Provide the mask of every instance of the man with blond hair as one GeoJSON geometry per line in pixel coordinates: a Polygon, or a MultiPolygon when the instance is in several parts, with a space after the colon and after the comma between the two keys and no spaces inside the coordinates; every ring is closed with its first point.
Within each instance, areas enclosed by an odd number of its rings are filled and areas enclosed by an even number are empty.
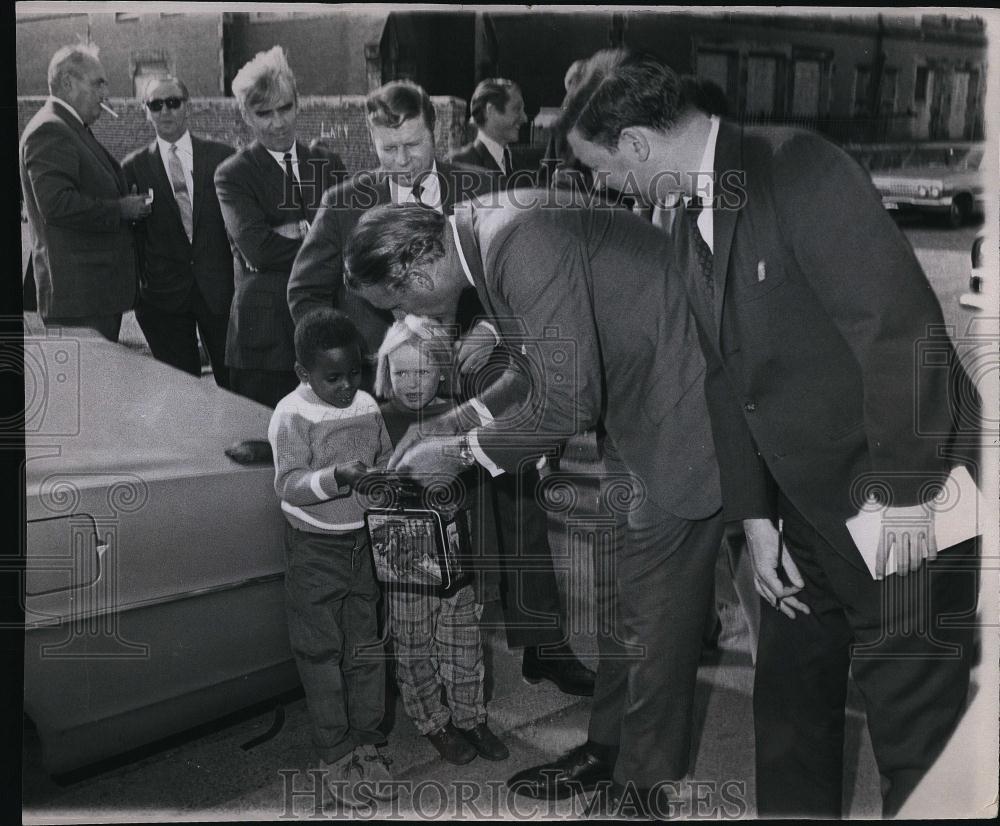
{"type": "Polygon", "coordinates": [[[324,191],[338,181],[346,170],[339,156],[322,147],[312,148],[296,138],[298,99],[295,78],[280,45],[258,54],[238,71],[231,86],[242,116],[255,141],[222,163],[215,173],[215,185],[225,224],[233,247],[235,288],[226,342],[226,363],[230,369],[231,390],[270,407],[299,385],[294,370],[293,325],[285,297],[289,274],[324,191]]]}
{"type": "Polygon", "coordinates": [[[108,86],[96,47],[79,45],[60,48],[53,56],[48,67],[49,98],[24,129],[19,148],[20,177],[27,214],[34,238],[31,252],[40,315],[45,324],[90,327],[113,342],[118,339],[123,312],[133,308],[136,277],[132,225],[150,212],[143,196],[129,194],[120,164],[95,138],[89,127],[100,117],[108,86]]]}

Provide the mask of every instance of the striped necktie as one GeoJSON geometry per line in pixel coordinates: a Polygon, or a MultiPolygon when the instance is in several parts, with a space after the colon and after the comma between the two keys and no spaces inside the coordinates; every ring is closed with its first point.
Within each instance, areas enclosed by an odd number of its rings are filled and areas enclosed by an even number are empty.
{"type": "Polygon", "coordinates": [[[182,164],[178,155],[178,148],[176,144],[172,144],[168,158],[168,166],[174,198],[179,210],[183,226],[187,236],[190,242],[193,236],[192,205],[182,164]]]}

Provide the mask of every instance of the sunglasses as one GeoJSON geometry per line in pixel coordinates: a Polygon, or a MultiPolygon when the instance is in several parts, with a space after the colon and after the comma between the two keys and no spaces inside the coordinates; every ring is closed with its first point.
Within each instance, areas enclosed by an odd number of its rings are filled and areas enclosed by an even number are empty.
{"type": "Polygon", "coordinates": [[[147,101],[146,105],[151,112],[158,113],[163,109],[164,105],[171,110],[177,110],[186,100],[185,98],[173,97],[168,97],[164,99],[154,99],[147,101]]]}

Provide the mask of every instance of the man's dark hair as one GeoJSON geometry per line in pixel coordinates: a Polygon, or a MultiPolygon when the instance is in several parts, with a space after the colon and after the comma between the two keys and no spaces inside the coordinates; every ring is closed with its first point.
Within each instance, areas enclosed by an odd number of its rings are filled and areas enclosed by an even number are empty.
{"type": "Polygon", "coordinates": [[[390,82],[369,93],[365,102],[368,122],[372,125],[397,129],[403,122],[419,115],[423,117],[425,123],[433,135],[436,119],[435,111],[429,96],[421,86],[408,80],[399,80],[390,82]]]}
{"type": "Polygon", "coordinates": [[[470,109],[472,118],[477,126],[482,127],[486,120],[486,108],[488,104],[493,104],[499,111],[504,112],[512,90],[519,88],[513,81],[501,78],[492,78],[481,81],[477,86],[471,98],[470,109]]]}
{"type": "Polygon", "coordinates": [[[379,285],[391,288],[403,285],[412,271],[440,259],[444,254],[445,217],[436,211],[417,204],[385,204],[365,212],[353,230],[344,249],[345,282],[350,289],[379,285]]]}
{"type": "Polygon", "coordinates": [[[331,307],[318,307],[307,312],[296,325],[294,333],[294,347],[297,362],[308,371],[315,365],[317,353],[331,349],[357,347],[359,354],[364,354],[364,343],[361,334],[351,319],[343,313],[331,307]]]}
{"type": "Polygon", "coordinates": [[[596,53],[586,60],[566,95],[557,127],[565,135],[576,129],[586,141],[611,149],[616,148],[621,131],[629,126],[641,126],[668,131],[690,104],[685,94],[684,86],[676,73],[654,56],[621,49],[607,49],[596,53]]]}

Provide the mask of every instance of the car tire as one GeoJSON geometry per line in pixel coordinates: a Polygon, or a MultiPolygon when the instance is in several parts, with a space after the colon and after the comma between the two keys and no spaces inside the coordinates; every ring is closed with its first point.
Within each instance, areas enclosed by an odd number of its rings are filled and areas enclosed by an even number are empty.
{"type": "Polygon", "coordinates": [[[969,212],[969,205],[963,196],[956,196],[952,201],[946,214],[946,222],[949,227],[953,229],[959,228],[965,224],[968,218],[969,212]]]}

